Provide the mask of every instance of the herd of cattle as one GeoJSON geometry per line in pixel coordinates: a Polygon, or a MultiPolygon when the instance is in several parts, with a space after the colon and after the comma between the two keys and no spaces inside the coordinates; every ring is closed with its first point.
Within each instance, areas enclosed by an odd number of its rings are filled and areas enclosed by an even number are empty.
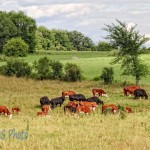
{"type": "MultiPolygon", "coordinates": [[[[98,98],[100,97],[98,96],[104,96],[108,97],[106,93],[103,89],[95,88],[91,90],[93,91],[92,92],[93,96],[89,98],[87,98],[82,94],[77,94],[73,91],[63,91],[61,96],[59,97],[54,98],[50,100],[49,99],[47,96],[44,96],[40,98],[41,111],[39,112],[37,112],[37,116],[47,116],[50,110],[52,110],[59,105],[61,107],[65,100],[68,99],[69,101],[64,107],[64,113],[68,112],[76,114],[80,113],[84,113],[86,114],[90,113],[95,110],[98,106],[98,105],[102,105],[102,113],[109,111],[110,112],[114,114],[115,113],[121,108],[123,108],[124,111],[128,113],[132,113],[132,109],[129,107],[123,107],[117,106],[114,104],[104,104],[104,102],[98,98]]],[[[124,96],[128,96],[128,94],[130,94],[134,95],[134,99],[143,98],[148,99],[148,95],[147,95],[146,91],[138,86],[127,86],[123,88],[124,96]]],[[[0,114],[2,114],[8,116],[11,118],[13,113],[19,113],[20,111],[21,110],[17,107],[13,107],[11,111],[9,111],[8,107],[4,106],[0,106],[0,114]]]]}
{"type": "MultiPolygon", "coordinates": [[[[103,89],[97,89],[93,88],[92,91],[93,96],[89,98],[87,98],[82,94],[77,94],[73,91],[63,91],[61,97],[57,97],[50,100],[49,99],[47,96],[41,97],[40,100],[41,108],[41,112],[37,112],[37,115],[40,116],[46,116],[50,110],[54,109],[58,104],[61,107],[65,100],[65,99],[69,99],[69,101],[64,107],[64,112],[65,114],[67,110],[68,111],[71,113],[89,113],[95,110],[98,105],[102,105],[102,113],[107,112],[108,110],[112,113],[116,113],[121,107],[114,104],[104,104],[104,102],[98,98],[100,97],[98,96],[104,96],[108,97],[106,93],[103,89]]],[[[123,88],[124,94],[124,96],[128,96],[128,94],[132,94],[134,95],[134,99],[143,98],[148,99],[148,95],[147,95],[146,91],[138,86],[127,86],[123,88]]],[[[133,110],[129,107],[123,107],[123,110],[128,113],[131,113],[132,111],[133,110]]]]}

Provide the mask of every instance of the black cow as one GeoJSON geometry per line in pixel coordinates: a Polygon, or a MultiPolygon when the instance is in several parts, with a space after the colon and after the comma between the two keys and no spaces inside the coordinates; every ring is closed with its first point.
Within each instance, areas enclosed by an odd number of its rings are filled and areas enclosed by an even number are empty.
{"type": "Polygon", "coordinates": [[[72,101],[76,100],[77,101],[86,101],[86,97],[82,94],[75,94],[73,95],[69,95],[69,100],[72,101]]]}
{"type": "Polygon", "coordinates": [[[86,101],[91,102],[96,102],[98,104],[96,105],[102,104],[103,105],[104,104],[103,101],[101,101],[98,97],[94,96],[93,97],[87,98],[86,101]]]}
{"type": "Polygon", "coordinates": [[[63,103],[65,99],[65,97],[61,96],[63,97],[58,97],[51,99],[50,104],[51,102],[51,107],[53,108],[58,105],[60,105],[60,108],[63,103]]]}
{"type": "Polygon", "coordinates": [[[141,98],[145,97],[145,99],[148,99],[148,96],[145,90],[143,89],[136,89],[134,92],[134,99],[138,99],[140,96],[141,98]]]}
{"type": "Polygon", "coordinates": [[[50,105],[50,101],[48,97],[46,96],[44,96],[40,98],[40,102],[42,108],[43,105],[50,105]]]}

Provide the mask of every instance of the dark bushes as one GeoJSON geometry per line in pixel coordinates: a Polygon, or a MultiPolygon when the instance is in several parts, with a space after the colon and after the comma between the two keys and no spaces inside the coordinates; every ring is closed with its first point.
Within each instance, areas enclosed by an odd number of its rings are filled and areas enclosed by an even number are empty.
{"type": "Polygon", "coordinates": [[[30,66],[28,65],[29,64],[21,60],[17,59],[11,59],[9,60],[5,63],[7,64],[0,67],[0,72],[2,75],[9,76],[24,77],[29,77],[27,76],[31,75],[31,70],[32,70],[30,66]]]}

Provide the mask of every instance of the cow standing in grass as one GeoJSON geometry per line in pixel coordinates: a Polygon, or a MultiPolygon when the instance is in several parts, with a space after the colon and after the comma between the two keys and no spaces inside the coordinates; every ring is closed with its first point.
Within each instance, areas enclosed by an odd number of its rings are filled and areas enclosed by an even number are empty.
{"type": "Polygon", "coordinates": [[[143,89],[136,89],[134,92],[134,99],[137,99],[141,97],[142,98],[148,99],[148,96],[145,90],[143,89]]]}
{"type": "Polygon", "coordinates": [[[137,89],[142,89],[140,87],[135,85],[130,85],[132,86],[127,86],[123,88],[124,96],[128,96],[128,92],[130,94],[134,94],[134,91],[137,89]]]}
{"type": "Polygon", "coordinates": [[[43,105],[50,105],[50,101],[48,97],[46,96],[44,96],[40,98],[40,102],[42,108],[43,105]]]}
{"type": "Polygon", "coordinates": [[[65,97],[57,97],[55,98],[54,98],[50,100],[51,106],[51,108],[53,108],[58,105],[60,105],[60,108],[63,103],[65,99],[65,97]]]}
{"type": "Polygon", "coordinates": [[[98,104],[96,105],[101,105],[102,104],[103,105],[104,104],[103,101],[101,101],[98,97],[94,96],[93,97],[87,98],[86,101],[91,102],[96,102],[98,104]]]}
{"type": "Polygon", "coordinates": [[[17,107],[13,107],[12,109],[12,113],[16,113],[14,112],[19,113],[20,113],[20,108],[17,107]]]}
{"type": "Polygon", "coordinates": [[[70,96],[68,95],[72,95],[77,94],[73,91],[63,91],[62,93],[62,97],[65,97],[66,98],[70,96]]]}
{"type": "Polygon", "coordinates": [[[69,98],[70,101],[86,101],[86,97],[82,94],[73,94],[75,95],[70,95],[69,98]]]}
{"type": "Polygon", "coordinates": [[[95,88],[93,88],[92,91],[93,96],[99,95],[97,96],[103,96],[108,97],[106,93],[103,89],[95,88]]]}
{"type": "Polygon", "coordinates": [[[12,118],[12,114],[8,109],[8,107],[4,106],[0,106],[0,114],[5,115],[10,117],[8,118],[12,118]]]}

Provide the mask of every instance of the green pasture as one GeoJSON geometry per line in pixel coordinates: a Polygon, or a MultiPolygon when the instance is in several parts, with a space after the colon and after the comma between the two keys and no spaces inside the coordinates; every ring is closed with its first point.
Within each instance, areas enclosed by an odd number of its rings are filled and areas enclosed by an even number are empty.
{"type": "MultiPolygon", "coordinates": [[[[81,69],[86,80],[91,80],[96,77],[98,77],[101,75],[103,67],[113,67],[114,71],[114,78],[116,82],[122,82],[126,81],[129,82],[133,82],[136,80],[131,76],[121,76],[122,72],[122,70],[120,66],[120,64],[111,65],[110,63],[115,57],[112,55],[116,52],[104,52],[86,51],[78,51],[80,52],[74,51],[50,51],[52,52],[46,51],[48,52],[38,52],[37,54],[33,54],[26,56],[28,57],[23,58],[25,61],[32,65],[32,63],[42,57],[47,57],[52,60],[56,60],[62,62],[64,65],[69,62],[70,63],[76,63],[81,69]]],[[[143,54],[141,57],[141,58],[150,68],[150,62],[149,60],[150,54],[143,54]]],[[[149,84],[150,82],[150,74],[146,77],[142,78],[140,84],[149,84]]],[[[0,62],[0,64],[4,64],[4,62],[0,62]]]]}
{"type": "MultiPolygon", "coordinates": [[[[114,78],[116,82],[122,82],[126,81],[129,82],[133,82],[136,80],[131,76],[121,76],[122,72],[120,65],[121,64],[117,64],[113,65],[109,63],[116,57],[112,56],[114,52],[99,52],[85,51],[79,52],[73,51],[67,52],[69,51],[60,52],[52,51],[51,53],[43,54],[39,53],[38,55],[30,55],[24,59],[28,62],[31,63],[32,63],[40,58],[45,56],[53,60],[57,60],[63,63],[64,65],[69,62],[70,63],[75,63],[79,66],[80,66],[82,71],[85,78],[85,79],[90,80],[101,75],[103,67],[113,67],[114,71],[114,78]]],[[[143,54],[141,57],[141,58],[150,68],[150,64],[149,57],[150,59],[150,54],[143,54]]],[[[150,82],[150,74],[146,77],[142,78],[140,84],[149,84],[150,82]]]]}

